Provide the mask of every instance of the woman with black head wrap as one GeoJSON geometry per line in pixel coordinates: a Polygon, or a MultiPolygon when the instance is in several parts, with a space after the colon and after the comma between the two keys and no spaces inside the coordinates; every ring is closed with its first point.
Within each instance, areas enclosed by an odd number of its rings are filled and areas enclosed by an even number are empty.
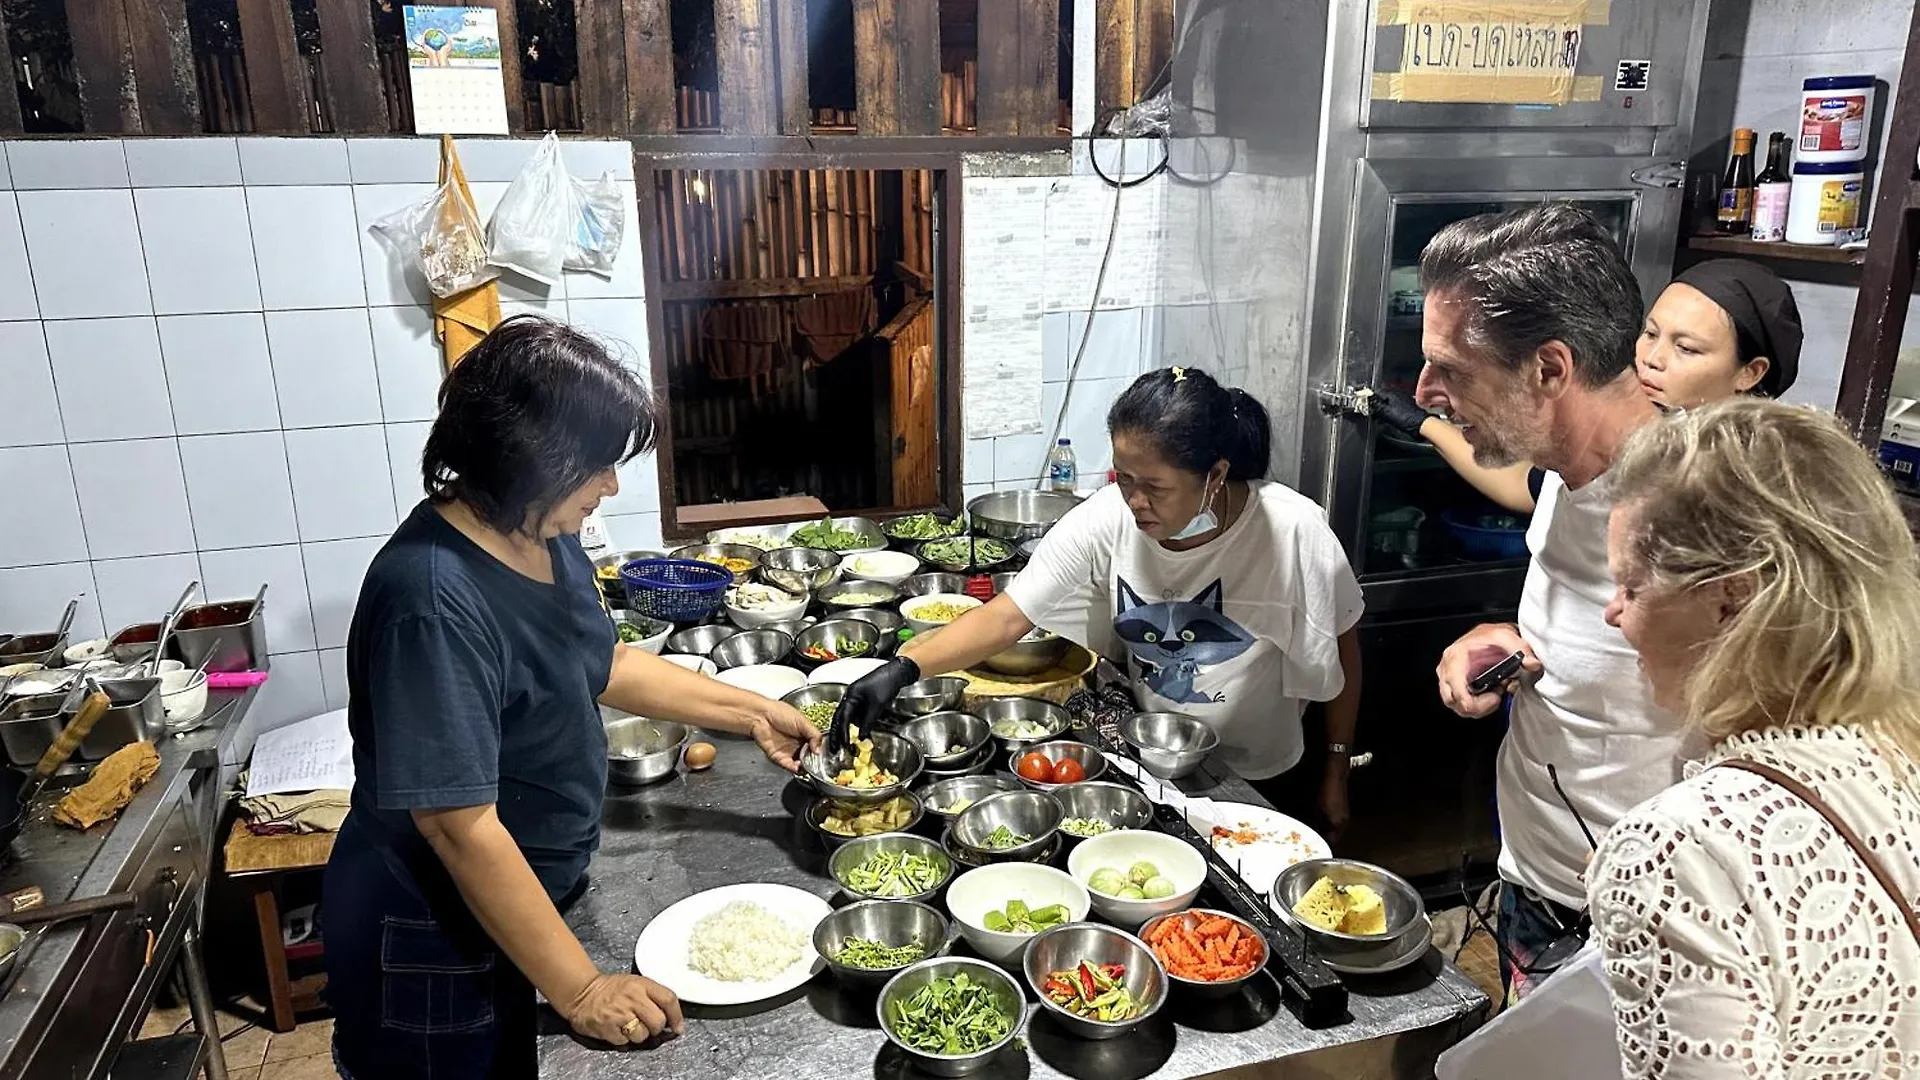
{"type": "MultiPolygon", "coordinates": [[[[1636,373],[1652,401],[1664,408],[1690,408],[1744,393],[1778,398],[1795,381],[1804,334],[1791,288],[1770,269],[1746,260],[1720,259],[1694,264],[1673,279],[1649,310],[1635,348],[1636,373]]],[[[1427,413],[1404,391],[1374,388],[1370,414],[1381,422],[1430,441],[1457,472],[1491,500],[1516,513],[1531,513],[1543,474],[1526,462],[1497,470],[1478,467],[1465,437],[1444,419],[1427,413]]]]}

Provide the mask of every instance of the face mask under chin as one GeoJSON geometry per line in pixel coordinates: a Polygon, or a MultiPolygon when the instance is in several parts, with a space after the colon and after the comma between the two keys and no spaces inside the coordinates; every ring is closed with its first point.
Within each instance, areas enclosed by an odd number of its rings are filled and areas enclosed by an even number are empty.
{"type": "Polygon", "coordinates": [[[1218,519],[1213,510],[1213,505],[1218,488],[1210,484],[1200,509],[1181,530],[1169,536],[1170,541],[1182,541],[1192,539],[1214,531],[1220,527],[1218,519]]]}

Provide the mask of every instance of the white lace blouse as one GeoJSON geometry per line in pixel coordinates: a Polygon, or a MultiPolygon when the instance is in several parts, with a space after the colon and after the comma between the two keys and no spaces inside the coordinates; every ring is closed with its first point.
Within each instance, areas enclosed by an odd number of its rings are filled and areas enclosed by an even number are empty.
{"type": "Polygon", "coordinates": [[[1920,948],[1897,908],[1844,839],[1814,810],[1782,788],[1750,772],[1702,767],[1733,756],[1764,762],[1808,784],[1870,846],[1911,902],[1920,894],[1920,775],[1905,758],[1888,757],[1858,727],[1768,729],[1727,738],[1681,783],[1633,809],[1607,833],[1588,874],[1589,902],[1610,985],[1625,1077],[1885,1080],[1920,1075],[1920,948]]]}

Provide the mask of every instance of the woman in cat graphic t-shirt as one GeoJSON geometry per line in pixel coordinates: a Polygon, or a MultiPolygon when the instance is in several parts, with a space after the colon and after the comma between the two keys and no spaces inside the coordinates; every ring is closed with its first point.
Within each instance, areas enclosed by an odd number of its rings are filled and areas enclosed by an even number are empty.
{"type": "MultiPolygon", "coordinates": [[[[1328,701],[1325,764],[1314,803],[1334,829],[1346,821],[1346,777],[1359,696],[1359,650],[1353,628],[1363,610],[1360,590],[1341,546],[1314,501],[1263,478],[1269,458],[1270,422],[1265,409],[1243,390],[1224,388],[1200,370],[1174,368],[1144,374],[1116,401],[1107,418],[1117,479],[1070,512],[1044,537],[1029,565],[1003,594],[935,634],[909,642],[892,662],[853,685],[843,707],[854,724],[877,718],[900,688],[926,674],[961,670],[1001,651],[1038,626],[1074,640],[1126,667],[1142,709],[1182,712],[1202,719],[1220,734],[1224,762],[1248,779],[1263,780],[1290,771],[1303,759],[1302,712],[1306,701],[1328,701]]],[[[1297,775],[1284,788],[1300,789],[1297,775]]]]}

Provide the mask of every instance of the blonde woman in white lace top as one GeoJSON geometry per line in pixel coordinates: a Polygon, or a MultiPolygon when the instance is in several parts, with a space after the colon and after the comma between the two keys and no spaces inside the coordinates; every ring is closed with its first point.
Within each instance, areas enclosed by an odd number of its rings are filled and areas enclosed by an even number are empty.
{"type": "Polygon", "coordinates": [[[1588,872],[1589,901],[1610,984],[1625,1075],[1636,1078],[1920,1078],[1920,946],[1901,906],[1920,897],[1920,778],[1914,763],[1920,715],[1920,597],[1914,543],[1885,484],[1865,452],[1825,415],[1765,401],[1734,401],[1666,418],[1637,433],[1610,473],[1616,491],[1608,547],[1618,592],[1606,615],[1636,648],[1656,699],[1700,728],[1715,746],[1683,782],[1632,810],[1608,832],[1588,872]],[[1893,890],[1819,810],[1770,778],[1713,764],[1730,758],[1765,763],[1804,785],[1862,840],[1893,890]]]}

